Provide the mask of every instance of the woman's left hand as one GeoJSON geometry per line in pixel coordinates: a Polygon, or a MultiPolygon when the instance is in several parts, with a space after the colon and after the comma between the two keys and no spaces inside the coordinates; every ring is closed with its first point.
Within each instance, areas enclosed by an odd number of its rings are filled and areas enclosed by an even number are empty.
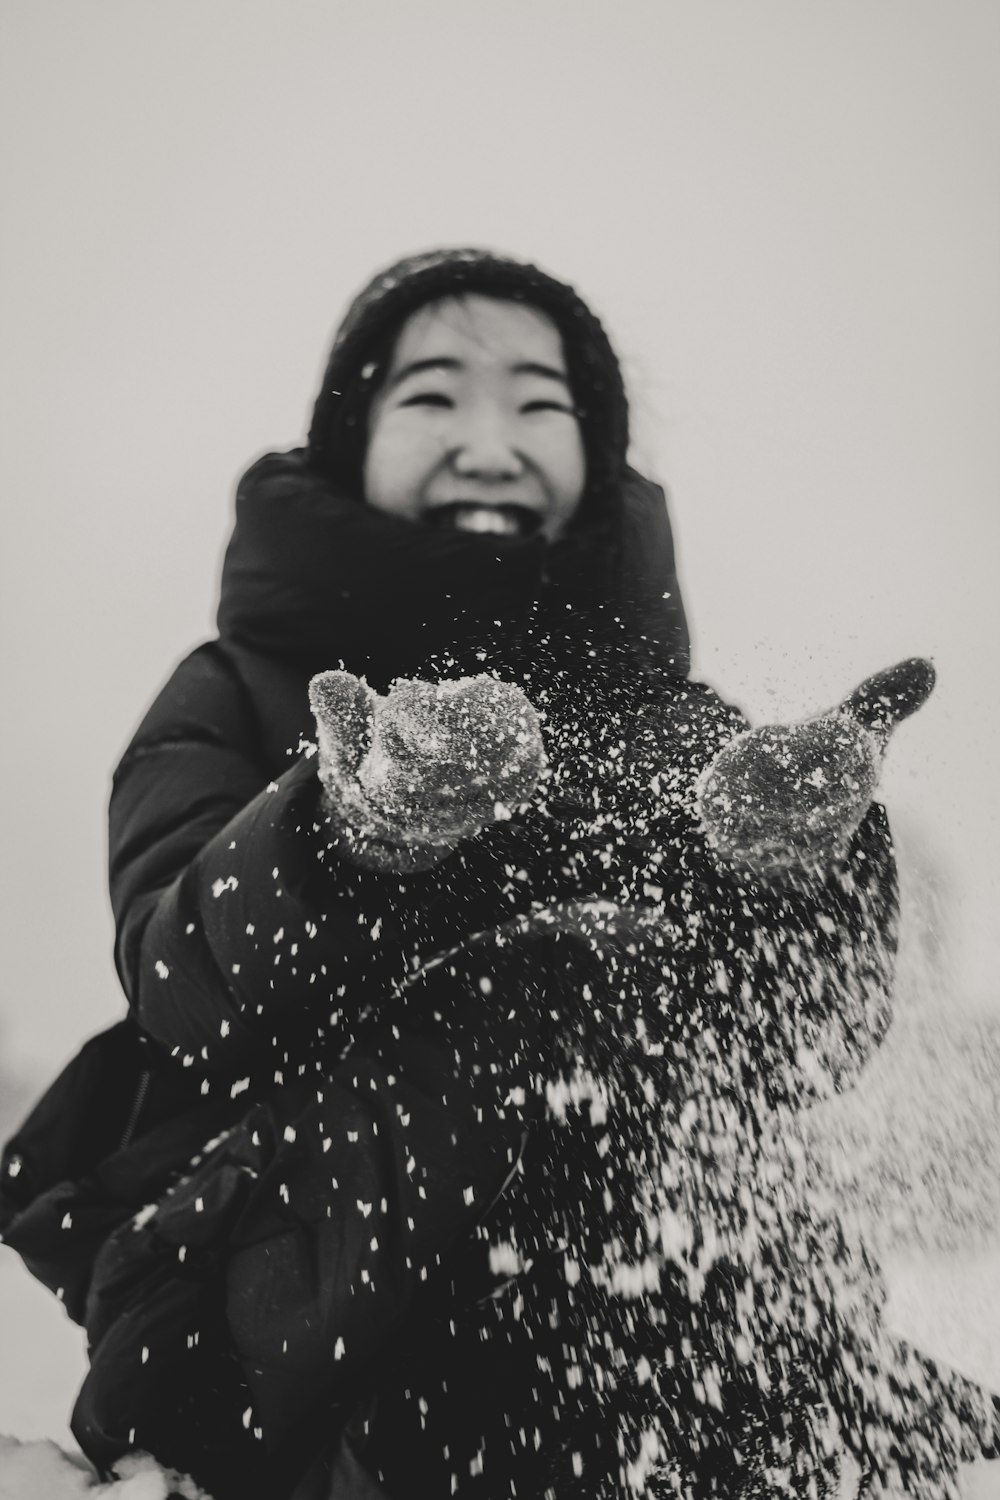
{"type": "Polygon", "coordinates": [[[715,756],[698,781],[698,811],[709,845],[720,862],[764,879],[794,872],[821,875],[845,853],[875,793],[887,744],[896,726],[923,705],[935,684],[935,669],[926,658],[910,658],[868,678],[832,711],[793,725],[768,725],[739,734],[715,756]]]}

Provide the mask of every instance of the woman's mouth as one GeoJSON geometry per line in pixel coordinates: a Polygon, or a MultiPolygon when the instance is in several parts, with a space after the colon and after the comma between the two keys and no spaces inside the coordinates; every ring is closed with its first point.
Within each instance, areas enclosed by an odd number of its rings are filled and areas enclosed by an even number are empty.
{"type": "Polygon", "coordinates": [[[528,537],[537,533],[542,523],[542,517],[530,507],[512,503],[488,504],[461,501],[437,506],[427,512],[426,520],[440,529],[505,536],[528,537]]]}

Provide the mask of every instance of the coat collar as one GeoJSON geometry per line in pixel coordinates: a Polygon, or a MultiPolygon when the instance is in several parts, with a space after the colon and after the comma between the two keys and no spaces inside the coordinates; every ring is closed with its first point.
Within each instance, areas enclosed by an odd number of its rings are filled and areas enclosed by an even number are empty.
{"type": "Polygon", "coordinates": [[[540,540],[442,533],[377,511],[334,489],[310,464],[307,449],[282,454],[266,454],[248,470],[237,490],[236,523],[223,568],[218,624],[223,642],[295,668],[298,677],[341,665],[383,692],[395,677],[490,669],[519,676],[544,659],[547,671],[591,676],[604,661],[619,671],[623,655],[685,674],[689,641],[675,573],[671,534],[662,491],[629,469],[604,508],[600,523],[553,546],[540,540]]]}

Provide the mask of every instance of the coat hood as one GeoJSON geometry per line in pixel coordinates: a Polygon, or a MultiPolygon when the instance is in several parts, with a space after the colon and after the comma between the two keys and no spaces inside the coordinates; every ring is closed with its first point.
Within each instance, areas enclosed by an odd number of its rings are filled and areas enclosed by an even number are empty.
{"type": "Polygon", "coordinates": [[[629,438],[628,403],[617,357],[599,320],[574,289],[531,264],[479,249],[441,249],[407,257],[377,275],[353,300],[336,335],[311,422],[307,448],[310,464],[348,492],[359,492],[369,405],[388,364],[397,337],[408,316],[421,306],[448,296],[476,293],[529,304],[550,316],[560,332],[586,452],[588,480],[582,511],[598,506],[605,487],[616,483],[625,465],[629,438]]]}

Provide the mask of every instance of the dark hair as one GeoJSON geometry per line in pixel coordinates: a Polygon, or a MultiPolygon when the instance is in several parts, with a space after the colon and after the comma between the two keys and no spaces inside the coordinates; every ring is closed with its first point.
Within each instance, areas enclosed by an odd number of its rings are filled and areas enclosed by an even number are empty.
{"type": "Polygon", "coordinates": [[[623,474],[628,448],[628,406],[618,361],[601,323],[574,290],[533,266],[479,250],[443,250],[409,258],[380,273],[354,300],[337,335],[313,415],[308,440],[310,462],[340,489],[360,497],[370,406],[388,367],[402,327],[413,312],[430,302],[476,293],[530,305],[551,317],[561,336],[572,394],[578,411],[587,461],[586,500],[592,501],[623,474]]]}

